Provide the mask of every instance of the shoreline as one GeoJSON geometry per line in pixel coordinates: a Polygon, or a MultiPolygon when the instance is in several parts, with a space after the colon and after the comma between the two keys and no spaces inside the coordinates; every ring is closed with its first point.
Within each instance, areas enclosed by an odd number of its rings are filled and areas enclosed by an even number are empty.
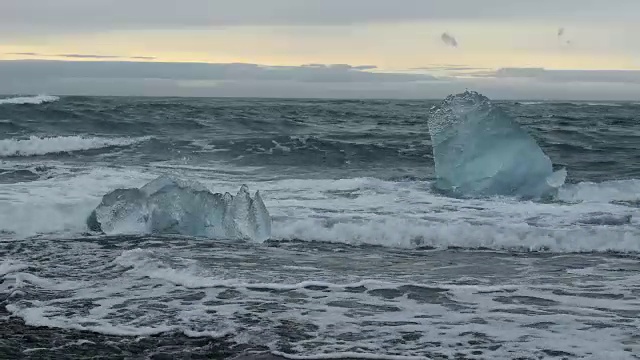
{"type": "Polygon", "coordinates": [[[273,355],[265,348],[254,348],[234,343],[225,338],[219,339],[204,337],[191,338],[179,333],[166,333],[143,337],[129,336],[106,335],[89,331],[62,329],[28,325],[21,319],[10,315],[7,311],[4,303],[0,303],[0,359],[101,359],[141,359],[158,360],[181,359],[223,359],[246,360],[284,360],[285,358],[273,355]]]}

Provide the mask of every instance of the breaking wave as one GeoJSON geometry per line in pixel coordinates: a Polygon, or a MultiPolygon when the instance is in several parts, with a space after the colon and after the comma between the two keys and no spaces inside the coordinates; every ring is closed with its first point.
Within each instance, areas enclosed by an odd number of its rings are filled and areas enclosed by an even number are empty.
{"type": "Polygon", "coordinates": [[[23,97],[19,97],[0,99],[0,105],[23,105],[27,104],[32,105],[36,105],[58,101],[59,97],[55,96],[45,95],[36,95],[38,96],[23,97]]]}
{"type": "MultiPolygon", "coordinates": [[[[431,191],[429,181],[388,181],[372,178],[337,179],[288,179],[263,182],[248,182],[249,186],[264,189],[264,200],[273,218],[271,241],[296,241],[379,246],[391,248],[429,248],[440,249],[455,248],[517,251],[584,252],[605,252],[640,253],[640,230],[637,216],[640,182],[634,180],[566,185],[560,190],[559,201],[548,203],[525,201],[501,197],[469,200],[447,198],[431,191]]],[[[88,231],[85,221],[105,193],[115,188],[138,187],[169,170],[131,170],[100,168],[71,177],[58,177],[26,183],[0,185],[0,195],[4,200],[0,207],[0,230],[19,238],[43,234],[73,235],[88,231]]],[[[206,186],[217,191],[232,191],[237,185],[237,181],[199,178],[206,186]]],[[[186,169],[178,168],[176,172],[183,173],[186,169]]]]}
{"type": "Polygon", "coordinates": [[[49,154],[64,153],[118,146],[129,146],[149,139],[149,137],[133,138],[108,138],[92,137],[70,136],[44,137],[31,136],[29,139],[10,139],[0,140],[0,156],[8,157],[21,156],[33,156],[49,154]]]}

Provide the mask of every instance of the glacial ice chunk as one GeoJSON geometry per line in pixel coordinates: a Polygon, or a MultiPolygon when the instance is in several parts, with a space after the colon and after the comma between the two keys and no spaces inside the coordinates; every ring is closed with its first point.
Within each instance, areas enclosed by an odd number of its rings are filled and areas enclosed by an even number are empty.
{"type": "Polygon", "coordinates": [[[447,96],[441,105],[432,109],[428,121],[429,131],[431,135],[437,180],[435,186],[440,190],[457,195],[476,196],[507,195],[534,198],[552,196],[565,181],[566,175],[565,168],[553,173],[552,162],[531,136],[503,111],[491,103],[488,98],[474,91],[466,91],[461,94],[447,96]]]}
{"type": "Polygon", "coordinates": [[[103,196],[102,201],[86,220],[90,230],[103,232],[107,234],[136,233],[177,234],[203,237],[263,241],[269,239],[271,232],[271,217],[258,191],[251,199],[248,187],[243,185],[237,195],[213,193],[201,184],[167,176],[161,176],[139,189],[117,189],[103,196]]]}

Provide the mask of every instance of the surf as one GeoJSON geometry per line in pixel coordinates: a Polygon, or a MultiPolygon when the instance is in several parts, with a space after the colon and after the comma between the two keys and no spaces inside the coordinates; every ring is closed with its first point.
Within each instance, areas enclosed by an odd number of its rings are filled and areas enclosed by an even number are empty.
{"type": "Polygon", "coordinates": [[[21,97],[17,97],[0,99],[0,105],[37,105],[54,102],[55,102],[61,99],[57,96],[43,95],[36,95],[38,96],[21,97]]]}

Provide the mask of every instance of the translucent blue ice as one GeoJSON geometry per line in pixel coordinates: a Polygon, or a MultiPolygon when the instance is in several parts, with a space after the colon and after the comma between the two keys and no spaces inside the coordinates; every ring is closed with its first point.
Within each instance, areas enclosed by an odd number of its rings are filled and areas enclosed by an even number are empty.
{"type": "Polygon", "coordinates": [[[491,103],[488,98],[476,92],[468,91],[461,94],[447,96],[441,105],[432,109],[428,121],[429,131],[431,135],[437,180],[435,185],[439,189],[455,195],[478,196],[504,195],[537,198],[552,195],[563,185],[566,177],[566,170],[562,169],[554,173],[551,161],[531,136],[503,111],[491,103]]]}
{"type": "Polygon", "coordinates": [[[247,188],[244,184],[236,195],[213,193],[197,182],[187,182],[172,177],[162,176],[139,189],[118,189],[105,195],[101,202],[88,218],[87,223],[92,230],[112,234],[135,233],[177,234],[213,238],[236,239],[262,241],[269,239],[271,231],[271,219],[258,191],[252,199],[247,188]]]}

